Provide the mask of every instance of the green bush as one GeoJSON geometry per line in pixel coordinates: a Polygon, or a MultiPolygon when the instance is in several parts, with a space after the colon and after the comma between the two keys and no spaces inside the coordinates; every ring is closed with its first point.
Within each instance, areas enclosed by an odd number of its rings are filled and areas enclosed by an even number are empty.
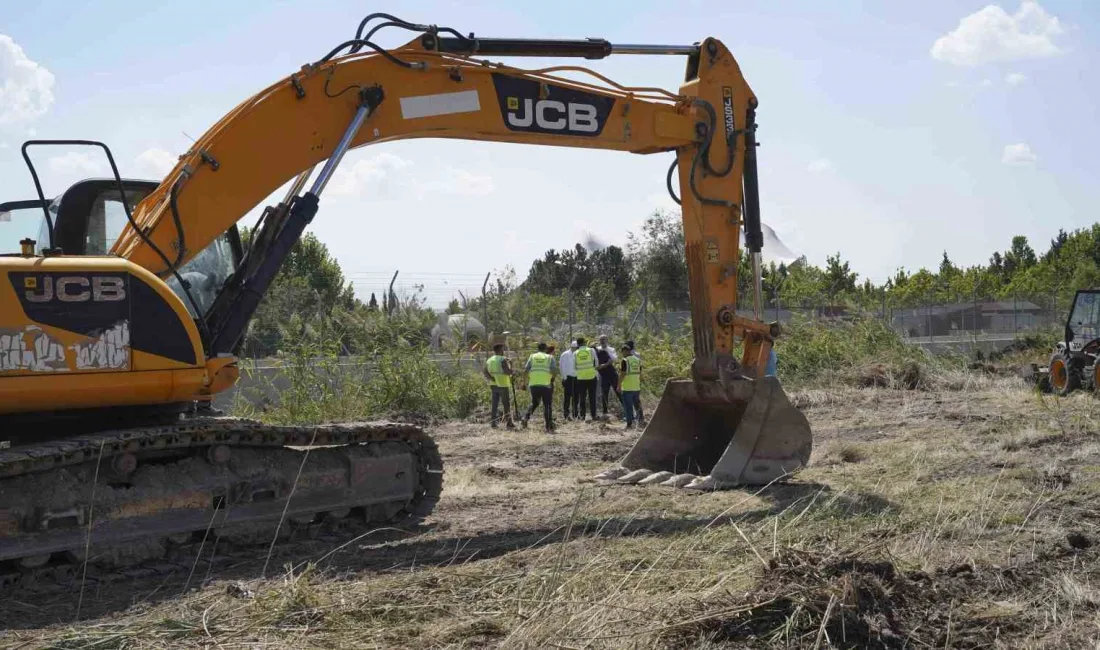
{"type": "MultiPolygon", "coordinates": [[[[919,386],[927,371],[935,367],[947,367],[962,361],[952,356],[933,357],[919,347],[905,343],[897,332],[877,318],[858,318],[852,320],[829,322],[800,319],[788,325],[776,344],[778,360],[778,375],[785,385],[796,386],[838,380],[861,386],[879,385],[912,388],[919,386]]],[[[693,352],[693,342],[689,326],[682,332],[659,335],[638,334],[637,341],[643,360],[643,391],[659,397],[667,379],[689,378],[693,352]]],[[[740,355],[740,350],[734,350],[735,357],[740,355]]]]}
{"type": "Polygon", "coordinates": [[[266,387],[279,396],[273,403],[258,409],[239,398],[235,414],[245,417],[259,417],[277,423],[314,423],[384,418],[390,416],[410,416],[434,418],[466,418],[487,399],[488,391],[482,378],[472,369],[453,366],[441,366],[430,358],[426,347],[403,341],[384,347],[378,355],[371,357],[339,357],[335,347],[312,341],[289,347],[281,360],[282,366],[266,387]]]}
{"type": "Polygon", "coordinates": [[[844,371],[874,366],[885,367],[890,374],[912,376],[917,369],[942,362],[928,354],[921,347],[905,343],[897,332],[877,318],[859,318],[849,321],[823,323],[819,321],[795,320],[777,341],[778,375],[786,383],[806,383],[821,379],[829,379],[844,371]]]}
{"type": "Polygon", "coordinates": [[[453,403],[451,408],[453,416],[464,419],[472,415],[479,406],[485,404],[489,391],[485,380],[481,376],[469,369],[455,371],[450,377],[453,403]]]}
{"type": "MultiPolygon", "coordinates": [[[[263,417],[271,421],[307,423],[403,416],[466,419],[487,403],[489,391],[477,368],[438,364],[430,358],[426,346],[399,337],[372,356],[359,358],[357,363],[341,363],[336,344],[326,345],[314,341],[291,347],[284,357],[280,381],[290,386],[280,391],[277,402],[258,412],[246,406],[239,408],[240,415],[263,417]]],[[[930,370],[965,364],[953,357],[933,357],[917,346],[906,344],[896,332],[877,319],[857,319],[840,322],[798,321],[790,325],[776,344],[779,377],[789,388],[833,381],[863,387],[918,388],[925,384],[930,370]]],[[[657,335],[640,334],[635,338],[643,359],[643,394],[649,399],[660,396],[668,379],[689,378],[694,349],[689,327],[680,332],[657,335]]],[[[528,351],[516,351],[516,359],[525,359],[528,351]]]]}

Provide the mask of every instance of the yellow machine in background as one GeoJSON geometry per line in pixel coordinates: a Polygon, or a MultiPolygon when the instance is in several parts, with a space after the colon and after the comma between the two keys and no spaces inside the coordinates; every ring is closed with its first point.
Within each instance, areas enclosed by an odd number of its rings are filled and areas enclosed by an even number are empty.
{"type": "Polygon", "coordinates": [[[104,563],[129,561],[213,528],[218,535],[260,528],[264,540],[276,526],[308,526],[353,516],[370,523],[429,514],[442,491],[442,463],[431,438],[417,427],[387,423],[346,423],[320,427],[279,427],[213,415],[201,406],[237,380],[236,355],[251,317],[292,247],[317,213],[321,195],[345,153],[352,148],[400,139],[436,137],[611,150],[640,154],[674,153],[667,183],[683,210],[696,353],[690,380],[670,382],[644,434],[610,479],[630,469],[698,474],[697,488],[772,481],[806,464],[812,443],[808,423],[763,370],[778,327],[736,314],[740,229],[754,262],[755,300],[759,314],[761,237],[755,151],[756,99],[727,48],[713,37],[691,46],[617,45],[601,40],[486,39],[372,13],[352,39],[241,103],[204,134],[160,183],[122,179],[105,144],[82,141],[29,141],[22,146],[39,198],[0,205],[0,211],[40,210],[43,234],[10,245],[0,261],[0,582],[80,556],[89,534],[104,563]],[[601,58],[617,54],[683,56],[685,79],[676,93],[654,87],[625,87],[575,65],[528,70],[474,58],[480,55],[601,58]],[[28,153],[34,148],[60,144],[102,146],[115,176],[85,181],[47,201],[28,153]],[[247,250],[242,250],[235,223],[284,184],[289,186],[283,202],[265,209],[247,250]],[[405,29],[418,35],[404,46],[385,51],[370,39],[381,28],[405,29]],[[121,235],[109,241],[104,223],[121,223],[121,235]],[[94,506],[88,486],[98,482],[94,506]]]}

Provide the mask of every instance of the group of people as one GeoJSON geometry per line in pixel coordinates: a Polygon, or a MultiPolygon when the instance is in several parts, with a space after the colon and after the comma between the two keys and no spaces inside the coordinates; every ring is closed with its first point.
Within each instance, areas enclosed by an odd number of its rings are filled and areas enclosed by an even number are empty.
{"type": "MultiPolygon", "coordinates": [[[[624,342],[617,354],[605,335],[599,337],[599,345],[591,348],[584,337],[578,337],[558,358],[554,357],[555,347],[541,342],[523,365],[532,402],[521,422],[524,428],[537,407],[542,406],[546,432],[553,431],[553,397],[555,380],[560,378],[563,389],[563,419],[584,421],[588,414],[593,422],[597,417],[597,393],[602,395],[602,415],[607,416],[610,395],[613,391],[621,406],[628,429],[644,421],[640,397],[641,377],[641,358],[632,341],[624,342]]],[[[512,378],[515,372],[504,355],[504,344],[496,344],[493,349],[494,353],[486,362],[483,372],[491,387],[491,426],[496,429],[503,418],[508,428],[515,428],[511,413],[512,378]]]]}

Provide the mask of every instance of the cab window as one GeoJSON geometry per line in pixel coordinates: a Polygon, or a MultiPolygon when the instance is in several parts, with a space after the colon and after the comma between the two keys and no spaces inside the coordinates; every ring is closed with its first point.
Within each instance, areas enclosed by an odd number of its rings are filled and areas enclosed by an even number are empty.
{"type": "MultiPolygon", "coordinates": [[[[38,203],[27,201],[25,202],[13,202],[0,207],[0,254],[20,254],[22,249],[20,242],[28,238],[36,240],[35,253],[49,246],[49,234],[42,208],[38,204],[31,207],[17,207],[21,204],[38,203]]],[[[56,206],[53,206],[51,218],[56,218],[56,206]]]]}

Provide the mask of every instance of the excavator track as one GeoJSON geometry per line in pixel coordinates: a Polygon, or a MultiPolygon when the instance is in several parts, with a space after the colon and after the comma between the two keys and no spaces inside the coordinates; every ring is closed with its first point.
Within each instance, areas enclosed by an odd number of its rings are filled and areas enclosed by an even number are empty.
{"type": "Polygon", "coordinates": [[[442,491],[442,462],[434,441],[418,426],[389,422],[347,423],[306,426],[277,426],[237,418],[195,418],[168,425],[129,428],[0,450],[0,595],[48,583],[62,585],[79,575],[106,577],[153,570],[166,559],[209,540],[225,540],[237,548],[265,547],[304,532],[343,531],[420,519],[431,513],[442,491]]]}

